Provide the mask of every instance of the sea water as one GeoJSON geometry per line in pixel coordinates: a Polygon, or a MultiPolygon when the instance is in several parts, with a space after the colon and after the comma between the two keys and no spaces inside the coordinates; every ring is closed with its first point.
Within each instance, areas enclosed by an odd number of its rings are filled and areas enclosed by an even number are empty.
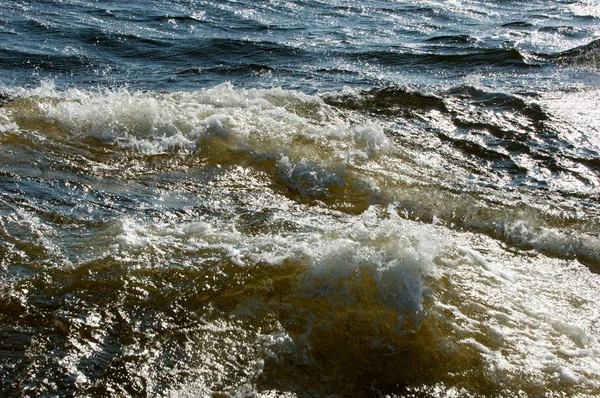
{"type": "Polygon", "coordinates": [[[595,1],[286,1],[21,1],[0,2],[0,394],[4,397],[200,397],[440,397],[588,397],[600,395],[600,5],[595,1]]]}

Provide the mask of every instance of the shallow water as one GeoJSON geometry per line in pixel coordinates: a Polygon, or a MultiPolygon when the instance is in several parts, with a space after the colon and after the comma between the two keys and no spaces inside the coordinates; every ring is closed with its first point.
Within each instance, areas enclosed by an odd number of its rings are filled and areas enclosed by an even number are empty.
{"type": "Polygon", "coordinates": [[[600,9],[595,2],[387,2],[171,1],[151,6],[144,2],[24,1],[0,5],[0,158],[0,390],[3,396],[402,396],[597,396],[600,389],[600,233],[599,220],[600,150],[598,47],[600,9]]]}

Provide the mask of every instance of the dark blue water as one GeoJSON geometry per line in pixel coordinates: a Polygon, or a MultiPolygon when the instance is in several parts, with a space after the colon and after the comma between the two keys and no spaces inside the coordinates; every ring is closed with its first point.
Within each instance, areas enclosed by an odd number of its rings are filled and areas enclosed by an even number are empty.
{"type": "Polygon", "coordinates": [[[510,397],[599,396],[600,383],[600,6],[597,1],[162,1],[0,1],[0,397],[227,397],[424,396],[510,397]]]}
{"type": "Polygon", "coordinates": [[[550,87],[577,84],[597,86],[597,75],[585,71],[560,68],[550,61],[556,54],[591,42],[598,37],[598,5],[592,2],[505,1],[492,4],[488,2],[263,2],[236,2],[170,1],[152,5],[145,2],[3,2],[1,11],[2,59],[4,85],[35,85],[45,78],[63,86],[104,86],[159,90],[193,90],[227,81],[246,87],[288,87],[302,90],[339,89],[345,85],[367,87],[393,84],[437,86],[473,75],[481,75],[487,83],[505,88],[550,87]]]}

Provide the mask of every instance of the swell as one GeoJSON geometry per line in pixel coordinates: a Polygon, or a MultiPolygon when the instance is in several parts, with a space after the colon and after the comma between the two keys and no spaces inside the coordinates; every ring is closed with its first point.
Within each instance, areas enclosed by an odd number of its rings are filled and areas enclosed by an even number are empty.
{"type": "Polygon", "coordinates": [[[156,39],[143,38],[136,35],[130,35],[108,34],[100,32],[89,33],[85,40],[88,44],[108,52],[110,56],[117,56],[126,59],[133,59],[142,58],[175,65],[179,67],[186,65],[201,66],[211,68],[219,68],[220,64],[224,63],[233,65],[244,64],[265,65],[267,67],[303,58],[308,62],[311,55],[299,49],[274,42],[223,38],[198,38],[192,41],[173,40],[164,38],[156,39]]]}
{"type": "Polygon", "coordinates": [[[407,52],[402,48],[398,48],[393,51],[366,51],[358,53],[343,54],[351,59],[373,61],[384,66],[398,66],[421,65],[425,67],[448,68],[458,68],[462,71],[470,70],[482,67],[507,68],[518,68],[523,69],[540,68],[539,64],[529,61],[522,51],[514,48],[502,49],[490,49],[474,48],[462,49],[457,52],[449,53],[443,53],[440,51],[429,51],[422,53],[407,52]]]}
{"type": "Polygon", "coordinates": [[[69,55],[19,50],[0,49],[1,65],[8,67],[12,70],[37,70],[61,73],[68,73],[72,71],[86,71],[95,66],[100,68],[101,62],[96,59],[80,55],[69,55]]]}
{"type": "Polygon", "coordinates": [[[476,38],[469,35],[444,35],[442,36],[435,36],[427,39],[426,42],[440,44],[456,44],[460,45],[471,44],[476,42],[476,38]]]}
{"type": "Polygon", "coordinates": [[[219,75],[222,76],[234,76],[241,75],[239,76],[256,75],[268,75],[274,73],[281,73],[285,72],[290,73],[293,71],[279,68],[275,68],[268,65],[251,63],[247,64],[237,64],[213,66],[208,66],[204,68],[197,67],[187,69],[177,72],[177,76],[183,77],[197,75],[202,75],[206,73],[219,75]]]}

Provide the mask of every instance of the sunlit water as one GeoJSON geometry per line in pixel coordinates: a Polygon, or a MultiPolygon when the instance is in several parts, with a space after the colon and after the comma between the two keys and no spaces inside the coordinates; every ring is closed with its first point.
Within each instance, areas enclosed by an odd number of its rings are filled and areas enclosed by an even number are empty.
{"type": "Polygon", "coordinates": [[[595,1],[476,2],[233,1],[97,2],[55,0],[46,2],[3,2],[0,11],[0,396],[230,397],[494,396],[600,396],[600,43],[600,8],[595,1]]]}

